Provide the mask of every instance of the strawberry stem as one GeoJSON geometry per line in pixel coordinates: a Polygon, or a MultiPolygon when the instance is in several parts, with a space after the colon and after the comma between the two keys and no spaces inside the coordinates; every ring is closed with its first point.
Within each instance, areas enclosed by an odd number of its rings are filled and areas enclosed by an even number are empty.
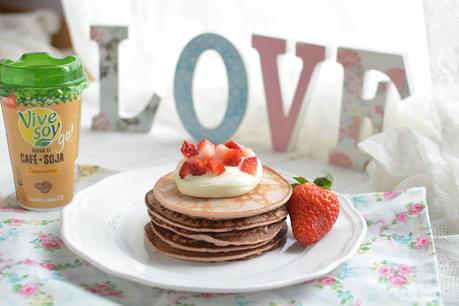
{"type": "Polygon", "coordinates": [[[331,173],[326,172],[324,177],[320,177],[316,178],[313,182],[317,185],[323,188],[328,189],[330,190],[333,185],[334,180],[331,174],[331,173]]]}

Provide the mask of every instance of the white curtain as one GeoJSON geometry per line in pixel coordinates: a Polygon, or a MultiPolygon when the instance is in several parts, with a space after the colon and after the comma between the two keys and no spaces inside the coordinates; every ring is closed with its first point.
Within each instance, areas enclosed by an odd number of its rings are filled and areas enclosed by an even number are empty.
{"type": "MultiPolygon", "coordinates": [[[[327,46],[327,60],[318,66],[305,98],[305,112],[298,122],[298,140],[291,146],[316,158],[325,158],[328,149],[337,142],[342,78],[342,69],[335,61],[337,45],[405,55],[412,93],[430,94],[430,80],[422,4],[415,0],[403,1],[392,0],[374,1],[355,0],[340,2],[328,0],[307,1],[299,0],[285,1],[263,0],[240,1],[224,0],[219,1],[205,0],[125,0],[121,1],[107,0],[63,0],[64,10],[69,23],[75,49],[93,74],[98,76],[98,46],[89,39],[89,25],[104,24],[129,25],[129,38],[120,45],[121,100],[123,113],[134,113],[144,107],[153,93],[157,92],[163,99],[152,130],[153,136],[159,131],[169,130],[180,138],[188,137],[175,112],[172,90],[175,66],[181,51],[189,40],[204,32],[214,32],[228,38],[239,50],[245,64],[249,80],[249,108],[235,138],[255,146],[271,147],[271,143],[260,64],[257,51],[251,47],[251,34],[257,34],[287,39],[287,54],[279,58],[279,67],[282,92],[286,110],[290,106],[301,68],[301,60],[295,57],[295,42],[300,41],[327,46]]],[[[195,108],[202,123],[207,126],[216,126],[222,118],[226,106],[227,92],[226,75],[222,61],[216,53],[208,51],[200,61],[196,70],[194,89],[195,108]]],[[[400,117],[397,110],[387,115],[389,124],[396,125],[407,120],[406,116],[411,112],[404,108],[400,117]]],[[[89,100],[97,101],[97,90],[88,90],[89,100]]],[[[369,95],[374,94],[375,84],[370,78],[369,95]]],[[[97,112],[97,104],[93,108],[86,104],[86,112],[97,112]]],[[[385,78],[380,74],[375,73],[372,79],[385,78]]]]}

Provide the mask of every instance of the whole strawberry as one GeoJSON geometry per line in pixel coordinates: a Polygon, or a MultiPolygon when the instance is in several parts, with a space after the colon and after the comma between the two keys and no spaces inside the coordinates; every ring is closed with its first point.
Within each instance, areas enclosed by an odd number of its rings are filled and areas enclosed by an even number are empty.
{"type": "Polygon", "coordinates": [[[337,194],[331,190],[333,182],[333,177],[328,173],[323,177],[316,178],[313,182],[309,182],[305,179],[301,177],[293,177],[298,183],[292,184],[293,190],[292,195],[287,204],[289,214],[294,237],[297,241],[303,244],[310,244],[319,240],[331,229],[339,214],[339,204],[337,194]]]}

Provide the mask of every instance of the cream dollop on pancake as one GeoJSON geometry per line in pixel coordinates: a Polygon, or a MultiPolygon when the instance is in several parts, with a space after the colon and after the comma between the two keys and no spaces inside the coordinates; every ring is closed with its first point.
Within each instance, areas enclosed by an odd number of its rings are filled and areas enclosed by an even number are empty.
{"type": "Polygon", "coordinates": [[[247,193],[254,189],[258,184],[263,174],[263,168],[259,159],[257,159],[257,170],[256,175],[249,174],[240,170],[239,166],[225,166],[225,172],[217,176],[210,173],[199,176],[188,175],[183,178],[180,177],[179,172],[183,164],[184,160],[179,162],[175,170],[175,181],[179,192],[185,195],[203,198],[221,198],[239,196],[247,193]]]}

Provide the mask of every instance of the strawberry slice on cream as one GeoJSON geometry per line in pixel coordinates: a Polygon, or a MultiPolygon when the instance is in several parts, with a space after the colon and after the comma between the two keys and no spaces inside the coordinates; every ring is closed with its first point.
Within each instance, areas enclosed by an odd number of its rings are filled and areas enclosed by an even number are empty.
{"type": "Polygon", "coordinates": [[[183,194],[195,197],[213,198],[230,197],[241,195],[247,193],[257,186],[261,178],[263,171],[262,165],[252,150],[244,147],[236,142],[231,140],[223,144],[216,145],[205,138],[199,142],[197,146],[186,141],[183,142],[181,149],[183,159],[177,164],[175,179],[178,190],[183,194]]]}

